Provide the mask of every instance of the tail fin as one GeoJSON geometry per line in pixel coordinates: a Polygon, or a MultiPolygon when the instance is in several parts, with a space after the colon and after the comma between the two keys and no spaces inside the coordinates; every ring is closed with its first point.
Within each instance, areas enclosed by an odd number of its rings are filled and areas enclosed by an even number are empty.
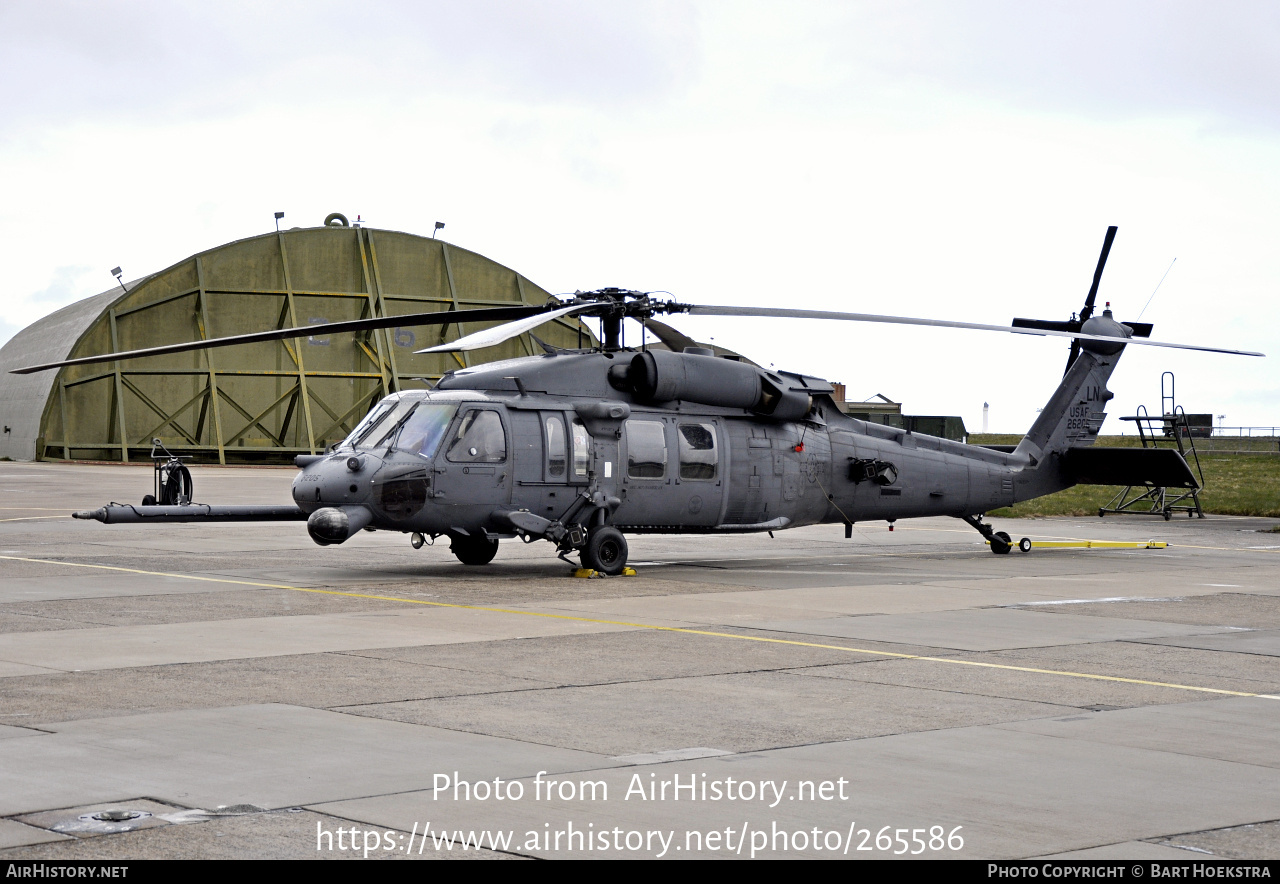
{"type": "MultiPolygon", "coordinates": [[[[1124,350],[1125,344],[1083,340],[1077,355],[1073,347],[1072,359],[1060,384],[1027,434],[1015,450],[1014,454],[1025,456],[1032,466],[1037,466],[1053,455],[1061,455],[1071,448],[1087,447],[1094,443],[1105,417],[1106,403],[1115,397],[1105,385],[1124,350]]],[[[1079,329],[1085,334],[1124,338],[1132,337],[1133,329],[1115,321],[1109,303],[1101,316],[1089,316],[1079,329]]],[[[1104,246],[1103,261],[1107,255],[1104,246]]]]}
{"type": "Polygon", "coordinates": [[[1036,466],[1052,455],[1065,453],[1068,449],[1088,446],[1094,443],[1104,420],[1106,403],[1115,397],[1106,384],[1123,350],[1122,345],[1115,353],[1105,354],[1087,347],[1075,358],[1063,379],[1031,428],[1015,450],[1014,455],[1025,455],[1032,466],[1036,466]]]}

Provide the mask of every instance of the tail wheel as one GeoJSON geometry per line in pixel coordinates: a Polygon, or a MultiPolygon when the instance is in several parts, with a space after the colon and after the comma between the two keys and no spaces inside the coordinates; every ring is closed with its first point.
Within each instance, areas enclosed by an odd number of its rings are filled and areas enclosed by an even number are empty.
{"type": "Polygon", "coordinates": [[[584,565],[603,574],[615,576],[622,574],[625,568],[628,552],[628,546],[623,534],[615,528],[608,526],[602,526],[593,529],[589,532],[586,544],[582,551],[582,560],[584,565]]]}
{"type": "Polygon", "coordinates": [[[992,553],[1004,555],[1010,552],[1012,545],[1011,536],[1005,532],[997,532],[991,536],[990,542],[992,553]]]}
{"type": "Polygon", "coordinates": [[[451,537],[451,551],[463,565],[473,566],[486,565],[494,559],[499,545],[497,540],[490,540],[483,535],[475,536],[468,536],[459,535],[451,537]]]}

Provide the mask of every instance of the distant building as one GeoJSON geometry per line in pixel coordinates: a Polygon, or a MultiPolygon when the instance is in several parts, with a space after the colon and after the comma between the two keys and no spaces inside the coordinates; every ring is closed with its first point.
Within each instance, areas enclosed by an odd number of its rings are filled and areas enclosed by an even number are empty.
{"type": "Polygon", "coordinates": [[[894,427],[910,431],[964,442],[968,442],[968,432],[960,416],[912,416],[902,414],[902,404],[892,400],[882,394],[878,394],[870,400],[861,402],[847,401],[845,384],[834,382],[834,396],[841,411],[853,418],[894,427]]]}

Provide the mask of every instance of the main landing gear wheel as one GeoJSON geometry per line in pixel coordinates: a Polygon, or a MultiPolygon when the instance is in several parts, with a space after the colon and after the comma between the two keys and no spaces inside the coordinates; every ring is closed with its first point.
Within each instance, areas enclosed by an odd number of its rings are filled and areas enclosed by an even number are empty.
{"type": "Polygon", "coordinates": [[[992,552],[996,554],[1008,554],[1012,547],[1012,541],[1010,535],[1005,532],[995,532],[990,539],[990,544],[992,552]]]}
{"type": "Polygon", "coordinates": [[[474,566],[489,564],[495,556],[498,548],[498,540],[490,540],[483,535],[475,536],[466,536],[459,535],[451,537],[451,551],[463,565],[474,566]]]}
{"type": "Polygon", "coordinates": [[[625,568],[628,552],[628,546],[623,534],[615,528],[608,526],[601,526],[591,530],[581,554],[582,561],[585,566],[606,575],[615,576],[622,574],[625,568]]]}

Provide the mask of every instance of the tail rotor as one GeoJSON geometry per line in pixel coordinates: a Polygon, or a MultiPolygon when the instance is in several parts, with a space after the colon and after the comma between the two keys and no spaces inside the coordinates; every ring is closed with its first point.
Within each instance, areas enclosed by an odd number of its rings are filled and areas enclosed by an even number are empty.
{"type": "MultiPolygon", "coordinates": [[[[1108,226],[1098,262],[1093,276],[1092,283],[1081,311],[1066,321],[1056,321],[1015,318],[1012,323],[1012,327],[1050,330],[1062,332],[1080,333],[1083,325],[1093,314],[1102,274],[1118,229],[1116,226],[1108,226]]],[[[1125,322],[1131,329],[1135,337],[1149,338],[1153,325],[1148,323],[1125,322]]],[[[1064,376],[1078,357],[1081,348],[1079,339],[1072,339],[1069,356],[1064,372],[1064,376]]]]}

